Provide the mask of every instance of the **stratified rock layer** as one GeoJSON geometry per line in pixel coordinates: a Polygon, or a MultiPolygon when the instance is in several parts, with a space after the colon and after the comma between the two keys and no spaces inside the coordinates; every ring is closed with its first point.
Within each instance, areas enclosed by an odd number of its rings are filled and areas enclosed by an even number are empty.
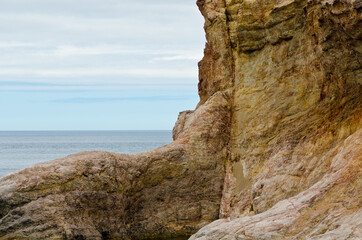
{"type": "Polygon", "coordinates": [[[317,1],[295,0],[198,0],[197,3],[204,17],[207,41],[204,58],[199,64],[199,88],[200,102],[195,111],[182,112],[173,130],[174,142],[156,150],[134,155],[99,152],[81,153],[12,173],[0,179],[0,239],[168,239],[187,236],[202,228],[191,239],[209,240],[220,239],[362,239],[361,185],[362,141],[361,119],[362,45],[361,0],[333,0],[317,1]]]}
{"type": "Polygon", "coordinates": [[[229,220],[219,220],[201,230],[192,239],[344,239],[361,239],[361,166],[362,160],[361,143],[360,122],[361,118],[362,44],[361,1],[318,1],[284,0],[275,1],[199,0],[198,4],[206,20],[205,27],[208,41],[204,58],[200,64],[200,99],[206,99],[221,88],[231,92],[231,122],[229,150],[230,154],[227,165],[220,216],[229,220]]]}

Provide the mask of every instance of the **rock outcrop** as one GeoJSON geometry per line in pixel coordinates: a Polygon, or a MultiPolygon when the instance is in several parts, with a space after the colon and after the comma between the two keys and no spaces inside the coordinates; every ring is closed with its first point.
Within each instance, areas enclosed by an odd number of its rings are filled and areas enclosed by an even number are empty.
{"type": "Polygon", "coordinates": [[[187,122],[180,131],[176,140],[170,144],[155,150],[135,155],[117,154],[105,152],[86,152],[34,166],[5,176],[0,181],[0,239],[168,239],[181,236],[189,236],[204,225],[218,218],[225,171],[224,167],[227,143],[229,138],[229,108],[226,95],[218,92],[189,116],[187,122]]]}
{"type": "Polygon", "coordinates": [[[207,40],[204,59],[199,63],[199,88],[200,102],[195,110],[181,113],[173,131],[174,142],[156,150],[134,155],[129,155],[100,152],[81,153],[12,173],[0,179],[0,239],[170,239],[176,237],[187,237],[201,228],[191,239],[362,239],[362,180],[361,175],[362,153],[361,107],[362,59],[362,2],[358,0],[198,0],[197,3],[204,17],[207,40]]]}

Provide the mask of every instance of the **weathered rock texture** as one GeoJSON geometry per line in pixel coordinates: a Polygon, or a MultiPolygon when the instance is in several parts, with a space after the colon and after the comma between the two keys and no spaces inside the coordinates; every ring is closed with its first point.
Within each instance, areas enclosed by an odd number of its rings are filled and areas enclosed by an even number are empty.
{"type": "Polygon", "coordinates": [[[199,0],[198,4],[206,20],[205,27],[208,41],[204,58],[200,64],[200,90],[201,102],[220,89],[231,92],[231,129],[228,160],[220,216],[231,220],[220,220],[202,229],[191,239],[305,239],[320,238],[337,239],[362,238],[361,189],[361,170],[362,158],[360,129],[361,105],[362,59],[361,54],[362,46],[361,1],[335,1],[271,0],[267,1],[199,0]]]}
{"type": "Polygon", "coordinates": [[[218,218],[224,176],[225,174],[224,165],[226,153],[226,144],[229,138],[229,106],[224,94],[217,93],[190,115],[178,134],[178,138],[173,143],[155,150],[135,155],[117,154],[105,152],[88,152],[72,155],[68,157],[37,165],[1,178],[0,185],[0,239],[168,239],[179,236],[189,236],[204,225],[218,218]]]}
{"type": "Polygon", "coordinates": [[[204,59],[199,63],[199,87],[200,103],[195,110],[181,113],[173,131],[175,141],[167,146],[142,154],[126,155],[100,152],[82,153],[29,168],[3,177],[0,181],[0,239],[164,239],[191,234],[204,227],[190,238],[207,240],[222,239],[362,239],[362,212],[361,208],[362,190],[361,167],[362,161],[361,98],[362,4],[360,0],[334,0],[316,1],[294,0],[199,0],[197,3],[204,17],[207,40],[204,59]]]}

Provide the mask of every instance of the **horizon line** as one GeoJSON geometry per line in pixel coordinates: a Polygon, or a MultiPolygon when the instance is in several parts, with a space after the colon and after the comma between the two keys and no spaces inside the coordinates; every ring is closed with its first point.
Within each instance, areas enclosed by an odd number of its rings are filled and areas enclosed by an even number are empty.
{"type": "Polygon", "coordinates": [[[37,132],[44,131],[44,132],[47,131],[172,131],[172,129],[142,129],[144,130],[136,129],[128,129],[119,130],[121,129],[109,130],[96,129],[84,130],[72,130],[66,129],[68,130],[0,130],[0,132],[17,132],[24,131],[22,132],[31,131],[39,131],[37,132]]]}

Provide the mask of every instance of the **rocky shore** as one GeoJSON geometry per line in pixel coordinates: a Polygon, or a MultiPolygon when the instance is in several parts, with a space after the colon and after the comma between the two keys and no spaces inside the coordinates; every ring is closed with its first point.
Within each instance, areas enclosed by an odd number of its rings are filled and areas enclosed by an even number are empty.
{"type": "Polygon", "coordinates": [[[173,131],[174,141],[168,145],[148,152],[132,155],[103,152],[83,152],[14,172],[0,179],[0,239],[188,239],[208,240],[229,239],[362,239],[362,173],[361,87],[362,79],[362,20],[360,0],[260,0],[198,0],[197,4],[205,20],[206,44],[203,58],[199,65],[199,89],[200,101],[195,111],[181,112],[173,131]]]}

